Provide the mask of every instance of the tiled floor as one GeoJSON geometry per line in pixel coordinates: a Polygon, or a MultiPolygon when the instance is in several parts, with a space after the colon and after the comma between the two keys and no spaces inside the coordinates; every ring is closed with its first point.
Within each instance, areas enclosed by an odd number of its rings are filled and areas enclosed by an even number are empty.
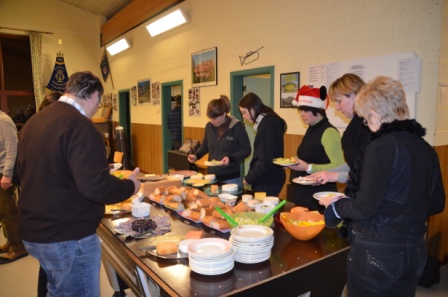
{"type": "MultiPolygon", "coordinates": [[[[30,297],[37,296],[37,282],[39,265],[37,260],[30,256],[24,258],[10,264],[0,265],[0,297],[30,297]]],[[[448,296],[448,265],[446,265],[441,268],[441,283],[433,286],[429,290],[418,286],[416,297],[444,297],[448,296]]],[[[100,277],[101,285],[101,297],[111,297],[114,293],[108,282],[104,269],[102,269],[100,277]]],[[[126,290],[127,297],[136,297],[130,290],[126,290]]],[[[0,244],[4,244],[4,238],[0,235],[0,244]]],[[[346,294],[341,295],[346,297],[346,294]]]]}

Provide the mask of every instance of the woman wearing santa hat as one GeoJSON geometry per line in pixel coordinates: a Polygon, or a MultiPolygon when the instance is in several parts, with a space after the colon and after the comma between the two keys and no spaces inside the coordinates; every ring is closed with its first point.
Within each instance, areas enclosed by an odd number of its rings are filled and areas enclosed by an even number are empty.
{"type": "MultiPolygon", "coordinates": [[[[290,180],[302,176],[307,176],[314,172],[326,170],[340,166],[344,163],[344,159],[341,144],[341,137],[339,132],[329,121],[326,115],[325,110],[328,104],[326,88],[323,85],[320,89],[307,86],[303,86],[299,91],[293,105],[298,106],[301,118],[304,124],[309,125],[300,145],[297,150],[298,164],[293,166],[288,166],[291,169],[290,180]]],[[[313,194],[317,192],[328,191],[337,191],[336,183],[330,183],[320,186],[315,186],[303,185],[292,183],[288,188],[287,199],[297,205],[306,207],[312,210],[317,210],[321,208],[315,199],[313,199],[313,194]]]]}

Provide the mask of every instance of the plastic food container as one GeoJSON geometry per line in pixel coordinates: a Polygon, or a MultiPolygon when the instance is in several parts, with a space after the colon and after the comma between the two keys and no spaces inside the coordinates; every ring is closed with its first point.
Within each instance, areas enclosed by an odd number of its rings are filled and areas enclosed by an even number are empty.
{"type": "Polygon", "coordinates": [[[269,197],[264,198],[264,204],[266,204],[275,206],[279,204],[280,200],[278,197],[271,196],[267,196],[269,197]]]}
{"type": "Polygon", "coordinates": [[[253,199],[253,196],[250,194],[246,194],[242,195],[242,201],[247,204],[247,202],[253,199]]]}
{"type": "Polygon", "coordinates": [[[238,197],[230,194],[224,193],[220,194],[218,196],[221,200],[224,203],[229,206],[235,206],[237,198],[238,197]]]}
{"type": "Polygon", "coordinates": [[[258,203],[260,204],[255,205],[255,211],[259,213],[263,213],[266,214],[270,212],[271,210],[275,208],[275,206],[268,204],[262,203],[258,203]]]}

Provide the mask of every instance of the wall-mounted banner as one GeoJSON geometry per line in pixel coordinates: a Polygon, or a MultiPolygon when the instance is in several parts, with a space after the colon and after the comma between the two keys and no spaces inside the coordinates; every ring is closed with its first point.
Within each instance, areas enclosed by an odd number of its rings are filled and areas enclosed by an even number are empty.
{"type": "Polygon", "coordinates": [[[110,71],[110,67],[109,63],[106,49],[104,49],[104,52],[101,60],[100,67],[102,75],[104,82],[108,82],[107,81],[110,71]]]}
{"type": "Polygon", "coordinates": [[[48,90],[52,91],[56,91],[63,92],[65,88],[65,86],[68,80],[68,76],[67,71],[65,65],[64,58],[62,53],[57,53],[56,61],[55,64],[54,69],[49,82],[46,87],[48,90]]]}

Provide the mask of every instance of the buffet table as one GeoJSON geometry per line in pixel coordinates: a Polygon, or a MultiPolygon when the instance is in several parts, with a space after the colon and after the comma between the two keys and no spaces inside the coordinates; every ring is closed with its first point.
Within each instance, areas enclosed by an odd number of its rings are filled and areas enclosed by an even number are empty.
{"type": "MultiPolygon", "coordinates": [[[[125,235],[116,234],[114,227],[131,216],[113,220],[105,215],[97,231],[102,243],[103,263],[110,282],[116,292],[115,296],[125,296],[119,294],[128,287],[138,296],[252,296],[311,296],[341,296],[346,281],[345,264],[348,248],[347,241],[339,237],[336,229],[325,229],[315,238],[309,241],[300,241],[295,239],[276,221],[273,227],[274,233],[274,244],[270,259],[261,263],[253,264],[243,264],[236,262],[233,270],[221,275],[211,276],[201,275],[191,271],[188,265],[188,259],[179,259],[173,260],[160,258],[147,253],[145,249],[150,244],[151,238],[127,240],[125,235]]],[[[192,230],[204,230],[207,237],[218,237],[228,239],[230,235],[210,228],[200,223],[195,223],[184,218],[175,212],[151,201],[151,216],[160,215],[168,216],[172,222],[172,231],[164,236],[181,236],[192,230]]],[[[284,205],[283,212],[294,206],[291,202],[284,205]]]]}

